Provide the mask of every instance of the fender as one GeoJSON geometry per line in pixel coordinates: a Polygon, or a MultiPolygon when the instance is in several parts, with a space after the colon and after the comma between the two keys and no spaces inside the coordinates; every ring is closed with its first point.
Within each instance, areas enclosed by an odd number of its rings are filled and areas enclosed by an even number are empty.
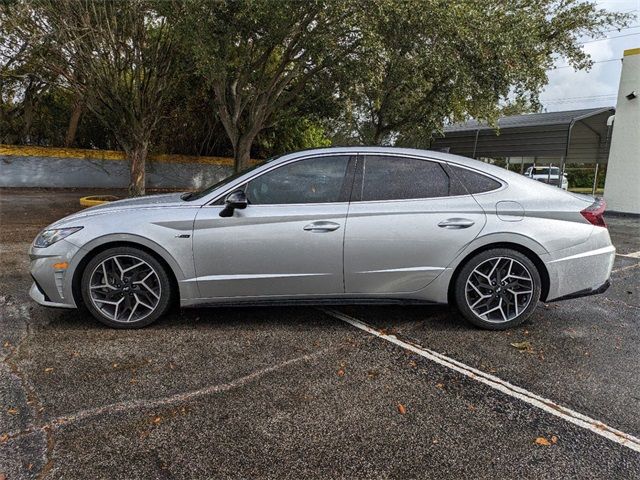
{"type": "MultiPolygon", "coordinates": [[[[74,274],[79,265],[85,260],[90,252],[104,245],[112,243],[120,243],[124,242],[148,248],[164,260],[171,270],[178,284],[181,299],[188,298],[197,298],[199,294],[197,287],[197,282],[183,282],[188,278],[181,266],[176,260],[167,250],[157,243],[147,238],[135,234],[121,233],[116,234],[109,234],[98,237],[86,243],[71,260],[69,268],[74,274]]],[[[72,294],[73,288],[73,278],[68,278],[65,282],[65,291],[69,293],[69,298],[73,298],[72,294]]]]}

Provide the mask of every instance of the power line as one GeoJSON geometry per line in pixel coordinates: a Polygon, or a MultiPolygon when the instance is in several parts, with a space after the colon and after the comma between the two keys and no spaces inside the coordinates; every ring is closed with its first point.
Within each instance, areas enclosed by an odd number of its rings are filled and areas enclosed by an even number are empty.
{"type": "Polygon", "coordinates": [[[638,28],[640,28],[640,24],[637,25],[629,26],[628,26],[620,28],[610,29],[612,30],[606,30],[599,33],[602,33],[621,32],[627,30],[638,28]]]}
{"type": "Polygon", "coordinates": [[[640,32],[636,32],[638,33],[633,33],[615,36],[596,39],[591,40],[582,42],[577,42],[580,44],[586,44],[590,43],[603,41],[632,36],[640,35],[640,32]]]}
{"type": "MultiPolygon", "coordinates": [[[[621,59],[619,58],[615,58],[611,59],[603,60],[592,62],[592,64],[596,64],[612,62],[613,61],[621,61],[621,59]]],[[[548,70],[557,70],[567,68],[573,68],[573,66],[571,65],[562,65],[564,66],[554,67],[553,67],[548,70]]]]}
{"type": "Polygon", "coordinates": [[[539,100],[544,105],[563,105],[569,103],[583,103],[604,102],[608,103],[614,100],[618,97],[614,96],[609,97],[589,98],[573,100],[560,100],[556,101],[546,100],[539,100]]]}
{"type": "Polygon", "coordinates": [[[570,97],[562,98],[540,99],[541,103],[571,103],[581,101],[593,101],[602,100],[613,97],[617,97],[617,93],[611,93],[613,94],[592,95],[586,96],[570,97]]]}

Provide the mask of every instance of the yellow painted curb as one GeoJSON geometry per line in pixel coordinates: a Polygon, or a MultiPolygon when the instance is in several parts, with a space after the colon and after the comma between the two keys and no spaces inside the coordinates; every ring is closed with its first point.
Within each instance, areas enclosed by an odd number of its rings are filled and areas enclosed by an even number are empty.
{"type": "Polygon", "coordinates": [[[100,195],[98,196],[88,196],[80,198],[80,205],[87,207],[95,206],[99,205],[113,201],[119,200],[119,197],[111,195],[100,195]]]}
{"type": "MultiPolygon", "coordinates": [[[[24,145],[12,145],[0,144],[0,156],[14,156],[60,158],[90,160],[103,160],[126,161],[125,153],[121,151],[81,149],[73,148],[47,147],[24,145]]],[[[154,155],[149,155],[148,159],[152,162],[164,163],[191,164],[203,164],[233,167],[234,163],[233,158],[221,157],[217,157],[159,154],[154,155]]]]}
{"type": "Polygon", "coordinates": [[[640,54],[640,48],[631,48],[633,49],[628,49],[624,51],[623,56],[629,56],[636,55],[640,54]]]}

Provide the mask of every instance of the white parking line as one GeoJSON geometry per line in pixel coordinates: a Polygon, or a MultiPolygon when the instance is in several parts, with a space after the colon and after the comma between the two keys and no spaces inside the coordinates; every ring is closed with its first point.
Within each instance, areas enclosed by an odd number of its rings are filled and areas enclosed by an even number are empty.
{"type": "Polygon", "coordinates": [[[640,439],[611,427],[603,423],[557,404],[551,400],[544,398],[492,375],[488,374],[434,351],[399,339],[394,335],[386,334],[353,317],[331,309],[322,309],[325,313],[364,331],[403,348],[492,388],[569,422],[599,435],[637,452],[640,452],[640,439]]]}
{"type": "Polygon", "coordinates": [[[640,259],[640,251],[636,251],[638,252],[627,253],[627,254],[616,253],[616,255],[624,257],[631,258],[640,259]]]}
{"type": "Polygon", "coordinates": [[[640,265],[640,263],[637,263],[633,265],[630,265],[616,269],[612,270],[611,274],[612,273],[616,273],[639,267],[640,265]]]}

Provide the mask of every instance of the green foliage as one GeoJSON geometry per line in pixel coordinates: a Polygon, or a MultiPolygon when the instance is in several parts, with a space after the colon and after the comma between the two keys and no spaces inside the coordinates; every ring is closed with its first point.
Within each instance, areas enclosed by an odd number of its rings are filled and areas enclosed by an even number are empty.
{"type": "Polygon", "coordinates": [[[284,120],[272,128],[264,132],[259,138],[257,147],[263,156],[277,155],[299,150],[313,148],[318,148],[331,146],[331,139],[327,137],[324,127],[318,123],[306,118],[299,119],[294,118],[284,120]]]}
{"type": "Polygon", "coordinates": [[[140,152],[151,149],[162,152],[235,156],[238,169],[245,167],[250,156],[265,157],[290,150],[335,144],[381,144],[428,147],[432,135],[447,123],[472,117],[493,122],[499,115],[538,111],[538,94],[547,81],[547,70],[560,55],[576,68],[589,68],[591,61],[578,42],[581,37],[626,25],[632,17],[600,10],[594,2],[579,0],[466,0],[148,0],[108,1],[87,0],[10,0],[0,4],[0,142],[61,145],[69,133],[72,114],[79,101],[83,108],[74,144],[84,147],[115,147],[140,152]]]}
{"type": "Polygon", "coordinates": [[[441,128],[444,123],[472,118],[494,122],[504,108],[525,111],[538,109],[538,94],[547,81],[547,71],[557,56],[564,56],[575,68],[587,68],[591,61],[577,42],[578,36],[598,33],[612,25],[624,25],[629,17],[600,10],[592,3],[575,0],[558,1],[554,0],[458,0],[454,2],[438,0],[379,0],[362,3],[366,6],[361,13],[363,55],[357,62],[355,80],[346,93],[348,97],[337,135],[363,143],[409,145],[414,146],[427,143],[433,131],[441,128]]]}

